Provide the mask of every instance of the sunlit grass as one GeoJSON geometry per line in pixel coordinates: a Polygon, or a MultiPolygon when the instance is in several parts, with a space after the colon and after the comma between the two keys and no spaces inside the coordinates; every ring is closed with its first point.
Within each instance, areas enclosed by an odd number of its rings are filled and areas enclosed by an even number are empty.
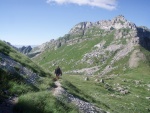
{"type": "Polygon", "coordinates": [[[80,98],[93,103],[97,105],[98,107],[102,108],[107,111],[109,111],[113,113],[133,113],[135,112],[144,113],[148,112],[149,104],[149,100],[146,99],[149,95],[148,87],[147,84],[150,84],[149,79],[150,78],[149,66],[147,66],[143,64],[142,66],[128,71],[124,74],[120,74],[122,75],[110,77],[112,79],[107,79],[109,78],[109,75],[106,76],[108,77],[101,77],[104,79],[105,83],[95,82],[96,76],[90,77],[89,76],[89,81],[86,81],[84,80],[85,76],[77,75],[64,75],[63,78],[63,86],[71,93],[80,98]],[[119,92],[114,89],[118,87],[125,87],[129,90],[129,93],[124,95],[119,93],[119,92]],[[135,80],[141,81],[141,83],[137,85],[135,84],[135,80]],[[111,89],[106,89],[104,85],[109,84],[110,88],[111,89]]]}

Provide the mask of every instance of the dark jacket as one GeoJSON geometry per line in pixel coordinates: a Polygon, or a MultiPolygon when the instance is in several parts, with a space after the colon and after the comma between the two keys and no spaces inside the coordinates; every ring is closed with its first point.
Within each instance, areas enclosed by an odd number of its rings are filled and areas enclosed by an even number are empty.
{"type": "Polygon", "coordinates": [[[60,75],[61,74],[62,76],[62,72],[60,68],[56,68],[55,70],[55,74],[58,75],[60,75]]]}

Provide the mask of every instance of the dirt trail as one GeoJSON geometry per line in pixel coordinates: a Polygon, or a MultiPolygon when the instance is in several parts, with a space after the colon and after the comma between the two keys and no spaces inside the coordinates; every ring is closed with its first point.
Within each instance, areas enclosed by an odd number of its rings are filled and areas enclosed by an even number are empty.
{"type": "Polygon", "coordinates": [[[99,108],[93,105],[92,103],[86,102],[76,97],[71,94],[69,94],[66,90],[62,88],[60,83],[59,81],[55,81],[56,88],[54,88],[53,93],[54,96],[58,99],[63,102],[66,101],[69,103],[71,103],[75,105],[79,111],[81,113],[108,113],[99,108]]]}
{"type": "MultiPolygon", "coordinates": [[[[63,88],[62,87],[60,82],[59,81],[55,81],[55,85],[56,87],[51,91],[53,91],[53,95],[58,99],[63,102],[65,101],[66,102],[74,104],[79,111],[79,113],[108,113],[99,108],[93,105],[92,103],[86,102],[76,97],[71,94],[70,94],[63,88]]],[[[10,98],[5,100],[5,101],[0,104],[0,113],[14,113],[13,111],[13,107],[16,103],[17,105],[18,99],[18,97],[14,96],[15,97],[10,97],[10,98]]]]}

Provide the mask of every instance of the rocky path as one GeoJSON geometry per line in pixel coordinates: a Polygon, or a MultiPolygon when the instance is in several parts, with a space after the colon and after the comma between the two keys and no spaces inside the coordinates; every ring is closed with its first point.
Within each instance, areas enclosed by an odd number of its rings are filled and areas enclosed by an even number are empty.
{"type": "MultiPolygon", "coordinates": [[[[61,87],[61,85],[59,81],[56,81],[55,83],[56,87],[53,90],[53,95],[59,100],[63,102],[71,103],[74,104],[79,111],[79,113],[108,113],[99,108],[88,102],[86,102],[76,97],[71,94],[68,93],[65,89],[61,87]]],[[[0,103],[0,113],[14,113],[13,111],[13,107],[18,101],[18,97],[14,96],[10,97],[10,98],[5,100],[4,102],[0,103]]]]}
{"type": "Polygon", "coordinates": [[[62,88],[60,82],[58,81],[55,82],[56,88],[54,88],[53,93],[54,96],[58,99],[63,102],[66,101],[69,103],[73,103],[79,110],[80,113],[108,113],[106,112],[90,103],[84,101],[76,97],[71,94],[69,94],[66,90],[62,88]]]}
{"type": "Polygon", "coordinates": [[[14,96],[13,97],[9,97],[11,98],[5,100],[5,101],[0,104],[0,113],[15,113],[13,111],[13,107],[18,101],[18,97],[14,96]]]}

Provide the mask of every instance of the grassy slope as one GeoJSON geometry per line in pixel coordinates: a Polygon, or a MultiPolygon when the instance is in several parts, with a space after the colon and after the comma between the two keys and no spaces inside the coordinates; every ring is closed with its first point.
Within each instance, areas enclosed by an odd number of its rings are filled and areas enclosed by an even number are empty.
{"type": "MultiPolygon", "coordinates": [[[[42,59],[39,61],[38,61],[40,65],[41,65],[46,68],[49,67],[51,68],[49,69],[53,69],[57,66],[52,66],[53,63],[57,63],[57,65],[61,65],[61,66],[65,67],[65,70],[71,70],[73,68],[74,62],[75,62],[81,59],[85,53],[87,53],[96,43],[97,45],[97,43],[99,39],[95,39],[97,40],[88,40],[84,42],[70,46],[68,46],[64,45],[63,47],[56,49],[58,50],[47,51],[42,54],[42,56],[39,56],[44,59],[42,59]],[[51,63],[47,63],[51,61],[52,61],[51,63]],[[59,61],[59,63],[56,62],[59,61]],[[63,62],[62,60],[63,58],[63,62]],[[72,59],[72,63],[71,61],[72,59]],[[68,62],[69,61],[71,62],[68,62]]],[[[35,61],[40,58],[39,57],[35,59],[34,59],[35,61]]]]}
{"type": "Polygon", "coordinates": [[[108,74],[107,76],[103,77],[105,84],[100,83],[96,83],[94,80],[98,78],[99,80],[99,77],[93,76],[95,77],[90,77],[90,81],[84,81],[85,76],[77,76],[79,75],[74,76],[64,75],[63,78],[63,85],[69,92],[86,101],[89,101],[102,108],[107,111],[109,111],[113,113],[136,113],[134,112],[144,113],[149,112],[150,105],[149,104],[149,100],[146,99],[146,97],[149,97],[149,93],[148,86],[146,85],[150,84],[149,80],[150,76],[150,70],[149,72],[150,64],[150,52],[141,47],[137,49],[139,49],[144,53],[147,59],[146,61],[141,61],[139,66],[137,68],[131,69],[128,68],[129,55],[120,60],[114,64],[114,66],[118,66],[120,68],[117,68],[108,74]],[[130,93],[125,95],[121,94],[117,91],[113,89],[118,87],[123,87],[128,89],[130,93]],[[141,83],[136,85],[135,80],[140,81],[140,82],[141,83]],[[109,76],[113,74],[117,75],[119,76],[109,76]],[[123,67],[127,68],[125,69],[127,70],[123,70],[123,67]],[[119,84],[119,86],[116,85],[119,84]],[[108,87],[110,88],[105,88],[108,87]]]}
{"type": "Polygon", "coordinates": [[[102,108],[107,111],[109,111],[113,113],[146,113],[150,107],[149,102],[150,101],[145,98],[149,96],[149,92],[147,84],[150,84],[149,77],[150,79],[150,70],[149,72],[150,66],[150,52],[144,49],[145,48],[140,48],[147,58],[147,61],[143,62],[141,61],[139,66],[137,68],[131,69],[127,68],[124,72],[121,67],[123,67],[122,64],[126,64],[129,59],[129,57],[128,56],[121,60],[115,63],[117,64],[114,65],[120,64],[118,68],[110,73],[106,76],[102,77],[104,79],[105,83],[106,84],[100,83],[98,83],[93,80],[98,79],[96,78],[101,79],[101,78],[95,76],[88,78],[91,80],[87,81],[84,81],[85,76],[80,76],[76,75],[74,76],[64,75],[63,78],[63,86],[70,92],[77,96],[86,100],[94,103],[98,106],[102,108]],[[125,95],[120,94],[117,90],[113,89],[119,87],[124,87],[128,89],[130,93],[125,95]],[[135,80],[141,81],[139,82],[141,83],[136,85],[135,80]],[[109,76],[113,74],[120,74],[117,76],[109,76]]]}
{"type": "MultiPolygon", "coordinates": [[[[30,92],[31,90],[33,91],[37,91],[35,90],[39,89],[31,85],[26,85],[26,84],[23,77],[19,76],[18,73],[14,73],[13,75],[11,74],[6,70],[4,70],[0,69],[0,75],[1,73],[0,80],[1,85],[0,89],[6,90],[6,89],[10,91],[11,93],[20,94],[27,92],[30,92]]],[[[17,51],[6,44],[4,42],[0,41],[0,52],[6,55],[11,57],[11,58],[20,63],[24,66],[32,70],[37,73],[41,76],[46,76],[51,74],[46,73],[42,68],[35,64],[35,63],[25,56],[18,52],[17,51]]],[[[3,59],[1,58],[0,58],[1,61],[3,59]]]]}
{"type": "MultiPolygon", "coordinates": [[[[53,84],[52,77],[48,76],[50,74],[46,72],[40,67],[30,60],[30,59],[23,55],[18,52],[1,41],[0,42],[0,52],[5,54],[6,55],[10,56],[10,57],[18,62],[19,62],[26,67],[30,68],[31,69],[35,72],[39,73],[40,76],[44,76],[39,80],[37,85],[27,84],[26,83],[22,77],[16,73],[12,75],[13,74],[11,74],[5,70],[0,69],[0,103],[3,102],[4,99],[7,98],[12,95],[15,94],[19,95],[19,101],[17,105],[15,105],[14,110],[16,112],[31,113],[35,112],[38,113],[61,113],[66,111],[72,113],[77,113],[75,109],[70,105],[64,104],[56,99],[48,90],[47,92],[47,88],[51,88],[53,84]],[[7,90],[9,93],[6,94],[2,91],[7,90]]],[[[0,58],[1,61],[3,59],[1,58],[0,58]]]]}
{"type": "MultiPolygon", "coordinates": [[[[119,67],[112,71],[105,77],[101,77],[105,80],[105,84],[101,83],[97,83],[93,80],[97,79],[102,79],[97,76],[91,77],[90,76],[90,81],[84,81],[85,76],[79,76],[77,75],[73,76],[67,75],[63,75],[63,81],[62,83],[64,88],[66,88],[69,92],[86,101],[89,101],[93,103],[99,107],[105,109],[103,110],[109,111],[113,113],[136,113],[134,112],[144,113],[148,112],[148,108],[150,108],[149,104],[149,100],[146,99],[149,95],[147,84],[150,84],[149,80],[150,76],[150,70],[149,72],[150,64],[150,52],[145,50],[144,48],[140,48],[143,53],[147,56],[147,61],[145,62],[141,62],[139,66],[138,67],[134,69],[130,69],[128,68],[128,64],[129,58],[131,53],[127,56],[117,62],[113,64],[113,67],[117,66],[119,67]],[[119,91],[113,90],[118,87],[123,87],[127,88],[130,92],[129,94],[123,95],[118,92],[119,91]],[[140,84],[136,85],[134,80],[140,80],[141,82],[140,84]],[[109,76],[113,74],[115,75],[119,75],[117,76],[109,76]],[[126,70],[122,69],[126,68],[126,70]]],[[[84,38],[90,38],[93,40],[88,40],[84,42],[70,46],[65,46],[61,47],[57,50],[47,51],[43,54],[34,60],[36,61],[36,60],[40,59],[38,63],[44,67],[48,69],[52,70],[56,67],[51,65],[56,63],[56,64],[61,66],[65,71],[74,69],[78,69],[86,67],[89,67],[85,64],[80,63],[77,65],[75,65],[77,61],[81,60],[81,59],[85,53],[90,52],[93,48],[93,46],[100,42],[100,41],[105,40],[106,42],[104,46],[106,48],[113,40],[113,31],[111,35],[107,35],[107,37],[97,36],[93,36],[93,33],[97,34],[97,32],[101,34],[104,32],[93,27],[93,29],[88,31],[84,38]]],[[[115,52],[113,52],[111,57],[107,59],[106,64],[102,65],[103,69],[107,63],[108,65],[115,54],[115,52]]],[[[119,40],[118,39],[118,43],[126,44],[126,40],[127,39],[123,38],[119,40]]],[[[125,32],[129,33],[129,31],[125,29],[125,32]]]]}
{"type": "MultiPolygon", "coordinates": [[[[72,70],[77,69],[85,68],[86,67],[90,67],[90,65],[89,64],[78,62],[83,58],[84,54],[85,54],[91,51],[93,51],[92,50],[94,46],[95,45],[99,43],[103,40],[107,41],[106,42],[105,47],[107,47],[112,41],[114,36],[114,32],[110,33],[109,35],[103,36],[95,36],[91,37],[90,31],[86,33],[86,34],[83,38],[87,37],[86,38],[87,40],[80,43],[75,43],[77,44],[71,45],[69,46],[65,45],[61,47],[56,50],[47,50],[37,57],[33,59],[33,60],[46,69],[49,70],[53,71],[55,69],[56,65],[60,65],[64,71],[72,70]]],[[[99,31],[100,33],[103,32],[101,29],[97,29],[97,31],[97,32],[99,31]]],[[[93,29],[95,30],[95,28],[92,28],[92,31],[93,29]]],[[[96,65],[96,62],[95,64],[92,65],[96,65]]],[[[96,31],[94,31],[95,33],[96,31]]]]}
{"type": "Polygon", "coordinates": [[[4,42],[0,41],[0,52],[5,54],[6,55],[10,56],[11,58],[20,63],[26,67],[30,68],[32,70],[37,73],[39,73],[40,76],[44,76],[48,74],[49,73],[45,73],[45,71],[39,66],[27,57],[24,55],[18,52],[17,51],[6,44],[4,42]]]}

